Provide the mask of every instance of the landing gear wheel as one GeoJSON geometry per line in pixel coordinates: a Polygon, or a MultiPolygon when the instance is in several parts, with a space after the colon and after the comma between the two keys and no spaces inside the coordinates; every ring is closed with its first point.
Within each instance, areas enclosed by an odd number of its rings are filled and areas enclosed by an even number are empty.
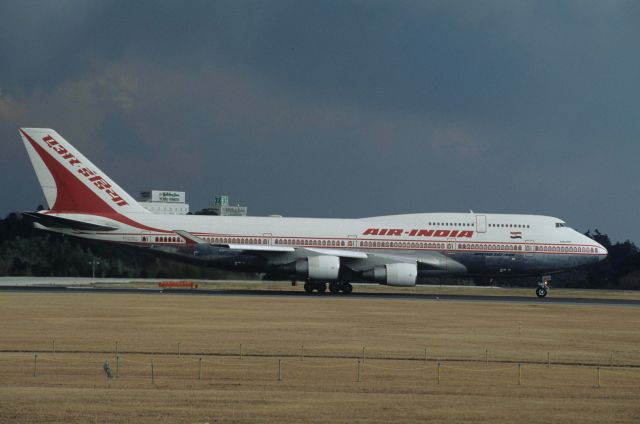
{"type": "Polygon", "coordinates": [[[326,283],[316,283],[315,286],[317,287],[315,287],[318,292],[318,293],[322,293],[326,292],[327,288],[327,287],[326,283]]]}
{"type": "Polygon", "coordinates": [[[536,289],[536,293],[537,297],[542,298],[544,298],[547,294],[547,289],[544,287],[539,287],[536,289]]]}
{"type": "Polygon", "coordinates": [[[349,283],[344,283],[341,289],[344,294],[348,294],[352,293],[353,288],[351,284],[349,283]]]}
{"type": "Polygon", "coordinates": [[[306,293],[310,294],[312,293],[314,289],[314,285],[310,282],[306,281],[304,285],[304,289],[306,293]]]}
{"type": "Polygon", "coordinates": [[[340,292],[341,288],[341,284],[337,282],[332,282],[330,283],[329,284],[329,290],[332,294],[336,294],[340,292]]]}

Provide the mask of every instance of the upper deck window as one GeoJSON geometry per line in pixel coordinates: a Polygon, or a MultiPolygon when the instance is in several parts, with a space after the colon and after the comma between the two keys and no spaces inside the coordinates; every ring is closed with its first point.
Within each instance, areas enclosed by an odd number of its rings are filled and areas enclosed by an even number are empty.
{"type": "Polygon", "coordinates": [[[560,228],[565,227],[565,224],[563,223],[557,223],[555,224],[556,228],[560,228]]]}

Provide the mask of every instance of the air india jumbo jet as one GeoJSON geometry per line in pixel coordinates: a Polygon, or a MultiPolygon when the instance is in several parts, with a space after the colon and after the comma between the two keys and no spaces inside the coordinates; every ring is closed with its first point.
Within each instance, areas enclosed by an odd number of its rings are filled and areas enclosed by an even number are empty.
{"type": "MultiPolygon", "coordinates": [[[[263,273],[293,280],[304,280],[305,292],[326,292],[347,294],[352,292],[352,282],[371,282],[400,287],[414,286],[421,277],[446,276],[494,277],[515,276],[540,276],[603,260],[608,253],[603,246],[569,227],[559,218],[531,215],[463,213],[429,213],[383,216],[355,219],[329,219],[272,217],[180,216],[155,214],[148,211],[54,130],[41,128],[22,128],[20,133],[50,209],[24,213],[33,219],[37,228],[83,238],[135,246],[162,255],[223,269],[263,273]]],[[[536,290],[537,297],[546,297],[548,279],[543,277],[536,290]]]]}

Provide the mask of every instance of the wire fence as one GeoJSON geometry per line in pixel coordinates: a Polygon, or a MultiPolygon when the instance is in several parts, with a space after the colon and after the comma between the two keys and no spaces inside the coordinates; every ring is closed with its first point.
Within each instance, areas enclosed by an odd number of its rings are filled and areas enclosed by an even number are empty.
{"type": "Polygon", "coordinates": [[[360,359],[364,362],[368,359],[410,361],[417,362],[423,361],[470,362],[489,364],[495,363],[561,365],[622,367],[640,367],[640,350],[629,350],[615,349],[604,351],[559,351],[545,350],[524,352],[485,348],[448,349],[443,347],[435,348],[431,347],[417,348],[411,352],[400,352],[364,347],[359,350],[334,350],[326,348],[315,348],[302,345],[275,350],[267,348],[239,343],[235,345],[221,345],[186,343],[178,342],[160,345],[137,346],[131,343],[113,342],[108,346],[104,345],[100,348],[90,348],[70,342],[61,342],[54,339],[49,342],[23,348],[6,348],[0,344],[0,360],[8,355],[26,353],[32,354],[39,353],[97,354],[117,356],[122,355],[149,355],[159,357],[196,357],[257,358],[310,359],[360,359]]]}
{"type": "Polygon", "coordinates": [[[332,383],[438,385],[501,385],[553,387],[604,387],[640,390],[640,366],[618,364],[577,364],[534,362],[518,362],[514,360],[489,360],[465,361],[454,358],[388,358],[378,357],[364,350],[351,356],[323,356],[303,355],[283,357],[276,354],[254,354],[246,352],[231,355],[215,352],[209,355],[181,354],[170,355],[165,352],[141,353],[115,352],[0,352],[0,373],[4,380],[29,377],[59,383],[79,384],[83,381],[111,386],[120,382],[133,382],[137,384],[191,384],[195,382],[216,383],[283,381],[303,383],[332,383]]]}

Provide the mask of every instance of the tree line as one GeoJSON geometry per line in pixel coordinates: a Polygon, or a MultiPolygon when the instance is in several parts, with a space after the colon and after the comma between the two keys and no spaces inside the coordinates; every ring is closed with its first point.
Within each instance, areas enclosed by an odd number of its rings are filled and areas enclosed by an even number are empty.
{"type": "MultiPolygon", "coordinates": [[[[241,274],[188,264],[167,258],[161,258],[146,252],[114,244],[97,242],[34,229],[30,220],[18,213],[12,213],[0,222],[0,276],[45,276],[68,277],[91,277],[94,271],[96,277],[123,278],[159,278],[204,279],[257,278],[255,274],[241,274]]],[[[552,279],[554,287],[640,289],[640,251],[632,241],[612,242],[608,236],[596,229],[585,234],[603,245],[609,252],[607,259],[596,264],[554,275],[552,279]]],[[[496,284],[513,285],[532,285],[532,278],[509,278],[496,280],[496,284]]],[[[462,284],[469,284],[472,280],[456,279],[462,284]]]]}
{"type": "Polygon", "coordinates": [[[255,275],[233,273],[206,267],[201,267],[165,258],[159,258],[140,249],[129,248],[114,244],[98,242],[35,229],[30,220],[19,213],[12,213],[0,222],[0,276],[85,277],[91,277],[95,271],[96,278],[160,278],[205,279],[254,278],[255,275]]]}

